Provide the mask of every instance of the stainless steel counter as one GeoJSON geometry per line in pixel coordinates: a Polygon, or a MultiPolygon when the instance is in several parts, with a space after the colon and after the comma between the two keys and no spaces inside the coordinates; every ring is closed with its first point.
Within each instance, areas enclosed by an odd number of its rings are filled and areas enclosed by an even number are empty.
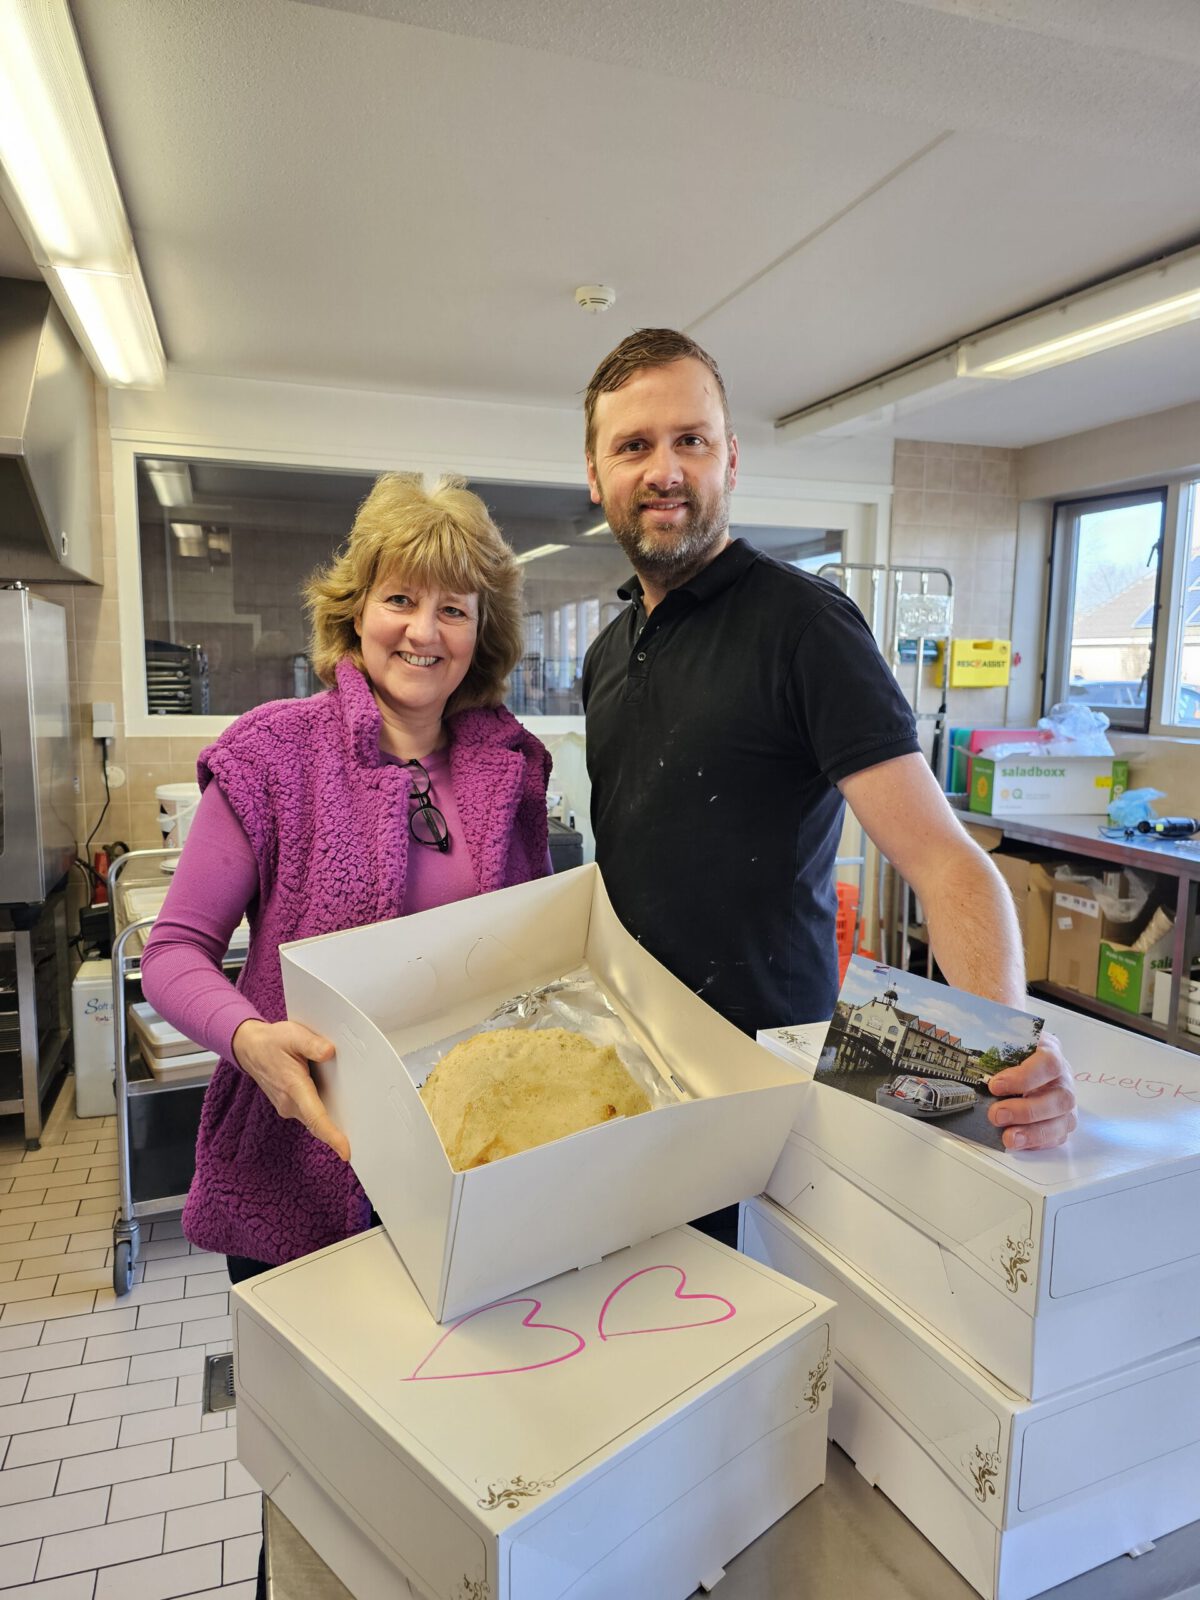
{"type": "MultiPolygon", "coordinates": [[[[731,1563],[715,1592],[718,1600],[885,1600],[971,1600],[975,1592],[880,1492],[868,1486],[839,1447],[830,1445],[827,1483],[808,1497],[731,1563]]],[[[1200,1522],[1162,1539],[1153,1550],[1135,1560],[1125,1556],[1046,1593],[1044,1600],[1192,1600],[1200,1596],[1200,1522]]],[[[268,1501],[266,1514],[268,1589],[271,1600],[354,1600],[283,1515],[268,1501]]]]}

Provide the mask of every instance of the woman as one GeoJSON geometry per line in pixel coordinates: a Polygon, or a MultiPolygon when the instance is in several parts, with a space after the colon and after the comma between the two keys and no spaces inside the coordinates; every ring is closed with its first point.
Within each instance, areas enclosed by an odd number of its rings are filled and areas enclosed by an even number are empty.
{"type": "Polygon", "coordinates": [[[349,1143],[322,1108],[307,1065],[330,1057],[331,1044],[286,1018],[278,947],[280,943],[386,919],[542,876],[549,870],[545,795],[550,765],[546,749],[500,704],[506,678],[521,654],[520,571],[482,502],[457,480],[444,479],[428,492],[415,475],[382,476],[361,506],[344,552],[307,584],[314,667],[329,691],[308,699],[268,703],[241,716],[198,760],[203,795],[167,899],[142,958],[143,993],[164,1017],[221,1058],[205,1097],[183,1232],[197,1246],[226,1254],[233,1282],[369,1227],[372,1207],[351,1169],[349,1143]],[[243,913],[250,917],[251,945],[236,988],[221,974],[221,958],[243,913]]]}

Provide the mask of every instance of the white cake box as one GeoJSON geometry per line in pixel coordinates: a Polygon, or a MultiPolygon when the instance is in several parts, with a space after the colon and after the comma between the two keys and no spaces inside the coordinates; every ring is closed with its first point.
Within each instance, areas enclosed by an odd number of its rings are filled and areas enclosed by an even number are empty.
{"type": "Polygon", "coordinates": [[[495,1600],[684,1600],[701,1582],[714,1583],[726,1563],[824,1479],[833,1306],[816,1294],[683,1227],[467,1315],[447,1327],[435,1324],[381,1228],[245,1282],[233,1291],[239,1459],[357,1599],[495,1600]]]}
{"type": "Polygon", "coordinates": [[[1022,1600],[1140,1547],[1200,1516],[1200,1340],[1033,1403],[1021,1398],[943,1341],[771,1203],[758,1199],[742,1208],[742,1249],[822,1294],[837,1294],[836,1368],[831,1433],[869,1481],[878,1486],[987,1600],[1022,1600]]]}
{"type": "MultiPolygon", "coordinates": [[[[804,1103],[765,1192],[837,1252],[1022,1396],[1037,1398],[1200,1336],[1200,1057],[1040,1002],[1036,1003],[1076,1071],[1080,1125],[1062,1150],[1013,1154],[993,1150],[817,1083],[807,1086],[804,1103]]],[[[813,1071],[825,1027],[792,1028],[789,1048],[798,1066],[813,1071]]]]}
{"type": "Polygon", "coordinates": [[[797,1072],[769,1056],[674,978],[626,933],[610,907],[598,870],[590,866],[422,913],[280,947],[288,1014],[333,1041],[338,1059],[319,1071],[320,1089],[333,1118],[349,1137],[354,1168],[431,1311],[441,1321],[762,1190],[779,1153],[805,1087],[797,1072]],[[659,1073],[684,1098],[630,1119],[618,1119],[471,1171],[453,1172],[403,1055],[479,1022],[512,996],[554,980],[585,962],[659,1073]]]}

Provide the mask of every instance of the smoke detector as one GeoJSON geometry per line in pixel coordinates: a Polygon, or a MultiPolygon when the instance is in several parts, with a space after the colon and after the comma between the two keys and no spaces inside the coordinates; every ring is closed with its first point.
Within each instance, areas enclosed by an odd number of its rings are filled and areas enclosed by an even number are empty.
{"type": "Polygon", "coordinates": [[[610,309],[616,299],[616,291],[608,286],[596,284],[578,286],[574,292],[576,302],[581,309],[591,314],[597,314],[610,309]]]}

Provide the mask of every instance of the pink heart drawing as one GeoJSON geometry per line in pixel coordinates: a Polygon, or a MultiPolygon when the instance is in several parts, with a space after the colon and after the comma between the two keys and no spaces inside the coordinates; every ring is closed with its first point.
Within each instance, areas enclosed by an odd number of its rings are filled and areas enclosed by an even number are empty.
{"type": "Polygon", "coordinates": [[[719,1295],[685,1293],[686,1273],[681,1267],[664,1264],[639,1270],[617,1284],[605,1300],[598,1319],[598,1332],[601,1340],[635,1334],[660,1333],[710,1325],[725,1321],[736,1315],[736,1308],[730,1301],[719,1295]],[[723,1308],[719,1315],[699,1315],[680,1318],[680,1302],[700,1310],[705,1306],[723,1308]],[[665,1295],[666,1284],[661,1278],[650,1279],[650,1274],[675,1274],[678,1279],[669,1301],[665,1295]],[[631,1326],[611,1326],[623,1316],[636,1324],[631,1326]],[[621,1296],[625,1303],[615,1317],[612,1308],[621,1296]]]}
{"type": "MultiPolygon", "coordinates": [[[[464,1316],[451,1325],[404,1381],[433,1381],[477,1377],[492,1377],[538,1370],[573,1358],[585,1348],[586,1340],[574,1330],[534,1320],[542,1306],[542,1301],[531,1297],[519,1297],[493,1303],[464,1316]],[[424,1370],[448,1342],[467,1324],[485,1316],[495,1318],[505,1307],[530,1307],[521,1321],[521,1328],[548,1334],[559,1334],[574,1342],[572,1348],[538,1359],[528,1359],[535,1352],[538,1344],[550,1349],[552,1341],[522,1341],[531,1345],[530,1350],[519,1352],[516,1364],[509,1366],[428,1372],[424,1370]]],[[[497,1318],[501,1327],[512,1321],[508,1318],[497,1318]]]]}

